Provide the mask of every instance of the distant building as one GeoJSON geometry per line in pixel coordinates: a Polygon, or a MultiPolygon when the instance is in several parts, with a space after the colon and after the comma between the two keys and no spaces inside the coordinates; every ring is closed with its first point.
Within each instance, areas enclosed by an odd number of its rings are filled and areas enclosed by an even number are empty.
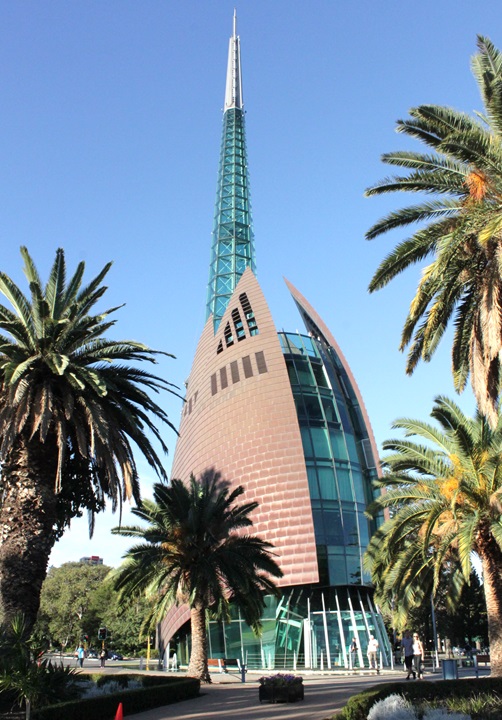
{"type": "MultiPolygon", "coordinates": [[[[378,638],[384,663],[390,662],[390,648],[381,617],[373,603],[370,579],[362,567],[362,558],[375,525],[363,513],[373,498],[372,482],[379,473],[378,454],[367,413],[353,375],[331,332],[310,304],[290,282],[285,281],[307,330],[303,333],[278,332],[255,273],[254,246],[250,205],[239,40],[235,27],[230,40],[220,162],[209,277],[206,321],[189,376],[171,477],[185,480],[212,467],[230,482],[244,485],[246,501],[259,501],[252,531],[274,545],[283,573],[281,599],[268,598],[261,637],[257,639],[236,612],[230,624],[210,623],[209,656],[245,658],[249,667],[284,667],[299,662],[307,668],[363,665],[370,634],[378,638]],[[353,637],[357,644],[357,658],[349,652],[353,637]]],[[[173,607],[160,628],[163,646],[175,639],[181,662],[187,661],[190,647],[189,609],[173,607]]],[[[291,253],[316,253],[315,238],[291,238],[291,253]]]]}
{"type": "Polygon", "coordinates": [[[92,556],[88,557],[84,557],[79,560],[80,563],[82,563],[90,565],[103,565],[103,560],[101,557],[97,556],[92,556]]]}

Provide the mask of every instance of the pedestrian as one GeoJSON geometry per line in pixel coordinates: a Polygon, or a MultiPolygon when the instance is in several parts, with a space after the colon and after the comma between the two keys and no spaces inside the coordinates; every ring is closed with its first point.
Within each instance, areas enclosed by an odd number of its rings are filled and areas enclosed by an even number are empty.
{"type": "Polygon", "coordinates": [[[413,660],[414,656],[413,647],[413,638],[412,638],[409,630],[406,630],[402,639],[401,644],[404,656],[404,661],[407,674],[406,680],[410,680],[410,674],[413,674],[413,678],[415,679],[416,675],[415,671],[413,669],[413,660]]]}
{"type": "Polygon", "coordinates": [[[424,651],[423,645],[419,637],[418,633],[413,633],[413,661],[415,673],[417,674],[418,679],[422,679],[423,675],[424,651]]]}
{"type": "Polygon", "coordinates": [[[85,655],[85,651],[83,645],[80,645],[77,652],[78,664],[81,669],[83,666],[84,659],[85,655]]]}
{"type": "Polygon", "coordinates": [[[367,649],[367,653],[369,664],[370,669],[375,669],[379,674],[378,660],[377,655],[379,647],[378,641],[372,634],[370,636],[367,649]]]}
{"type": "Polygon", "coordinates": [[[355,637],[351,640],[350,650],[351,668],[355,667],[356,663],[357,653],[358,650],[357,641],[355,637]]]}
{"type": "Polygon", "coordinates": [[[105,663],[107,655],[107,652],[105,648],[103,647],[100,654],[100,667],[103,668],[105,667],[105,663]]]}

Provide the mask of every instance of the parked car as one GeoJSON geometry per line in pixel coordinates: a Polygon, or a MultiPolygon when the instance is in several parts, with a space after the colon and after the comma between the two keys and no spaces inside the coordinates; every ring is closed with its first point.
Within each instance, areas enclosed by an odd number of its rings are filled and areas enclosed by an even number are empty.
{"type": "Polygon", "coordinates": [[[109,653],[109,659],[111,660],[115,660],[119,661],[123,660],[123,655],[117,652],[112,651],[110,652],[109,653]]]}
{"type": "Polygon", "coordinates": [[[99,655],[97,650],[93,649],[89,649],[87,657],[90,658],[94,658],[94,659],[98,658],[99,655]]]}

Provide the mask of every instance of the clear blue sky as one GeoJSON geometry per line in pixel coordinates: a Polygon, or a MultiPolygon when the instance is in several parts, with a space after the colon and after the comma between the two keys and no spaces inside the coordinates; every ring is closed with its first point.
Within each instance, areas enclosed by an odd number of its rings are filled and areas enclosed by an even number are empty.
{"type": "MultiPolygon", "coordinates": [[[[1,269],[22,284],[20,245],[27,245],[45,278],[57,247],[64,247],[71,267],[84,258],[90,275],[113,259],[106,306],[127,303],[118,315],[117,336],[140,340],[178,356],[161,364],[158,371],[180,387],[187,376],[203,324],[220,138],[228,39],[232,28],[233,0],[45,0],[1,1],[0,6],[0,107],[0,217],[1,269]]],[[[328,0],[242,0],[236,4],[241,39],[244,93],[258,276],[279,328],[298,330],[302,324],[281,278],[284,274],[307,297],[330,327],[352,368],[363,395],[378,443],[391,436],[391,422],[399,416],[428,417],[435,394],[453,394],[447,344],[433,361],[409,378],[404,375],[405,358],[397,350],[401,328],[419,273],[413,270],[385,290],[369,297],[366,285],[379,262],[403,235],[398,232],[368,244],[363,233],[380,216],[407,198],[364,199],[363,189],[388,173],[379,160],[381,153],[411,145],[395,133],[395,123],[411,106],[426,102],[445,104],[470,112],[481,106],[469,65],[478,32],[502,46],[499,3],[482,0],[424,0],[420,3],[328,0]]],[[[116,518],[99,516],[94,541],[87,542],[85,519],[59,542],[51,559],[55,565],[88,554],[100,554],[108,564],[117,564],[130,541],[109,536],[116,518]]],[[[181,402],[165,397],[165,405],[177,425],[181,402]]],[[[469,413],[475,408],[469,391],[460,400],[469,413]]],[[[143,490],[147,495],[153,478],[145,469],[143,490]]],[[[176,436],[166,437],[173,454],[176,436]]]]}

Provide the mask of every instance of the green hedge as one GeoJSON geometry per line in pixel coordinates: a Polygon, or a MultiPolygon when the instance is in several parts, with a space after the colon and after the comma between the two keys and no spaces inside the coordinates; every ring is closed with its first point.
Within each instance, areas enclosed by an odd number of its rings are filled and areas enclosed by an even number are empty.
{"type": "MultiPolygon", "coordinates": [[[[167,678],[156,676],[125,676],[130,679],[141,678],[144,684],[143,688],[119,692],[115,694],[103,695],[82,700],[67,702],[34,710],[32,714],[33,720],[88,720],[112,720],[115,716],[118,705],[122,701],[124,716],[140,712],[198,696],[200,688],[200,681],[194,678],[167,678]]],[[[120,676],[115,676],[109,680],[117,680],[120,676]]]]}
{"type": "Polygon", "coordinates": [[[350,698],[345,707],[341,712],[332,716],[333,720],[366,720],[369,710],[374,703],[394,693],[400,694],[413,702],[423,700],[434,701],[454,697],[467,697],[484,693],[497,692],[502,695],[502,678],[493,678],[488,677],[477,679],[473,678],[457,680],[449,680],[430,682],[425,681],[412,683],[396,682],[382,684],[374,686],[350,698]]]}

